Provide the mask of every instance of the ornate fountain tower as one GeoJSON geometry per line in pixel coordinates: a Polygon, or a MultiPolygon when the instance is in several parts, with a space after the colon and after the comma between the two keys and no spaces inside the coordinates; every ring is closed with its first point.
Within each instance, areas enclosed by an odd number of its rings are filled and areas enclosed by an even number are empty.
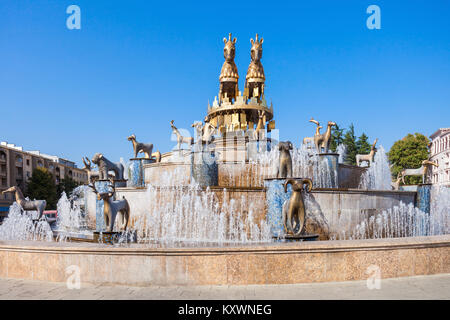
{"type": "MultiPolygon", "coordinates": [[[[224,38],[225,47],[224,52],[225,61],[223,65],[219,79],[220,83],[219,98],[215,98],[212,106],[208,105],[208,113],[205,120],[214,126],[223,137],[244,136],[252,138],[254,135],[249,133],[255,130],[269,132],[275,128],[275,122],[271,121],[273,118],[273,106],[268,107],[264,94],[264,87],[265,79],[264,70],[261,62],[263,38],[259,39],[257,34],[255,40],[251,39],[251,61],[247,73],[244,92],[239,91],[238,84],[238,71],[234,59],[236,38],[232,39],[230,32],[228,39],[224,38]]],[[[257,135],[258,141],[261,136],[257,135]]]]}

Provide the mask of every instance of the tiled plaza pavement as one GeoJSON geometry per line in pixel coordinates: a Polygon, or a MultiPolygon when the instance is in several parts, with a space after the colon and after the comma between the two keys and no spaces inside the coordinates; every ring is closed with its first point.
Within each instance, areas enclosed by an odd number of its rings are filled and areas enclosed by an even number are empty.
{"type": "Polygon", "coordinates": [[[189,299],[284,299],[416,299],[450,299],[450,274],[408,277],[381,280],[381,288],[369,290],[366,281],[356,281],[304,284],[282,285],[217,286],[194,286],[160,287],[156,286],[148,287],[130,287],[115,285],[102,285],[82,284],[80,289],[68,289],[65,283],[54,283],[24,280],[0,279],[0,299],[189,299]]]}

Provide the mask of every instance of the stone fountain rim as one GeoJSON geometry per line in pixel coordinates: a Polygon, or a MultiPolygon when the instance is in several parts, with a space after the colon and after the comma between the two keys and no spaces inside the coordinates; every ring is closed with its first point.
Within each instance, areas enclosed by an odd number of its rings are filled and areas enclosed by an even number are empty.
{"type": "Polygon", "coordinates": [[[62,243],[58,242],[18,241],[0,241],[0,251],[31,252],[71,254],[77,253],[82,254],[117,255],[210,255],[237,254],[278,254],[282,253],[293,254],[321,253],[389,250],[408,249],[416,249],[432,247],[450,247],[450,234],[444,235],[416,237],[352,240],[343,240],[300,242],[284,243],[276,243],[241,245],[235,245],[219,247],[207,246],[202,247],[164,248],[150,248],[141,246],[125,247],[115,247],[90,243],[68,242],[62,243]]]}

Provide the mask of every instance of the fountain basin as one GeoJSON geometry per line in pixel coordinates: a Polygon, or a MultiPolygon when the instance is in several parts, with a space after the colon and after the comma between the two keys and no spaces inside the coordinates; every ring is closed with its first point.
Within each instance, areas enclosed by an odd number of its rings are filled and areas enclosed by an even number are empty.
{"type": "Polygon", "coordinates": [[[82,283],[135,285],[226,285],[277,284],[361,280],[367,279],[370,275],[366,273],[368,266],[375,265],[380,268],[382,278],[398,277],[444,273],[450,273],[450,235],[421,237],[342,241],[317,241],[222,247],[209,246],[205,247],[174,247],[166,248],[156,245],[152,247],[137,244],[124,247],[86,243],[29,242],[0,241],[0,278],[7,278],[62,282],[67,281],[66,268],[73,265],[80,267],[80,278],[82,283]]]}
{"type": "MultiPolygon", "coordinates": [[[[313,216],[327,222],[327,226],[322,231],[315,228],[308,229],[308,232],[321,234],[320,240],[326,240],[330,238],[343,239],[349,239],[352,231],[359,224],[373,215],[398,205],[402,202],[405,204],[414,203],[416,193],[404,191],[369,190],[351,189],[314,189],[306,196],[307,206],[307,228],[309,224],[309,217],[313,216]]],[[[243,214],[244,219],[250,208],[253,213],[255,223],[260,225],[260,221],[266,221],[267,215],[266,200],[267,196],[266,189],[261,187],[231,187],[227,188],[219,187],[210,187],[210,191],[214,194],[215,202],[222,206],[224,201],[229,202],[234,198],[236,206],[243,214]]],[[[151,199],[145,188],[117,188],[117,198],[125,197],[129,202],[131,211],[134,219],[146,213],[152,203],[172,201],[181,188],[188,190],[188,187],[179,187],[176,192],[172,187],[164,187],[157,190],[151,199]]],[[[90,219],[96,219],[93,214],[90,219]]]]}

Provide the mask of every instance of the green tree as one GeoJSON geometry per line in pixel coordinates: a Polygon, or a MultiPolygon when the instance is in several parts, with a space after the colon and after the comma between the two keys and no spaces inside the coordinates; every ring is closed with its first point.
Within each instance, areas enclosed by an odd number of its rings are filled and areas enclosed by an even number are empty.
{"type": "Polygon", "coordinates": [[[28,182],[26,191],[24,196],[28,196],[31,200],[35,199],[42,200],[47,200],[46,210],[52,210],[56,209],[57,197],[56,187],[53,176],[46,168],[38,167],[32,171],[32,176],[28,182]]]}
{"type": "Polygon", "coordinates": [[[61,196],[62,192],[65,192],[67,196],[69,196],[75,188],[79,185],[75,180],[70,177],[66,176],[68,177],[63,178],[57,186],[57,194],[58,200],[61,196]]]}
{"type": "Polygon", "coordinates": [[[356,138],[353,124],[350,124],[349,128],[346,131],[343,139],[343,143],[346,145],[347,151],[346,157],[344,161],[347,164],[352,165],[356,165],[356,155],[357,153],[356,138]]]}
{"type": "Polygon", "coordinates": [[[341,129],[337,124],[336,126],[332,128],[331,136],[330,147],[331,151],[336,152],[337,147],[338,145],[343,143],[344,128],[341,129]]]}
{"type": "MultiPolygon", "coordinates": [[[[389,160],[392,165],[391,172],[394,178],[397,177],[398,173],[407,168],[420,168],[422,161],[428,159],[429,155],[427,146],[429,142],[429,138],[420,133],[413,134],[409,134],[402,139],[395,142],[388,153],[389,160]]],[[[407,176],[404,181],[408,184],[414,184],[421,183],[421,177],[407,176]]]]}
{"type": "Polygon", "coordinates": [[[363,133],[358,139],[356,143],[357,153],[358,154],[366,154],[370,153],[371,148],[371,144],[368,141],[369,138],[363,133]]]}

